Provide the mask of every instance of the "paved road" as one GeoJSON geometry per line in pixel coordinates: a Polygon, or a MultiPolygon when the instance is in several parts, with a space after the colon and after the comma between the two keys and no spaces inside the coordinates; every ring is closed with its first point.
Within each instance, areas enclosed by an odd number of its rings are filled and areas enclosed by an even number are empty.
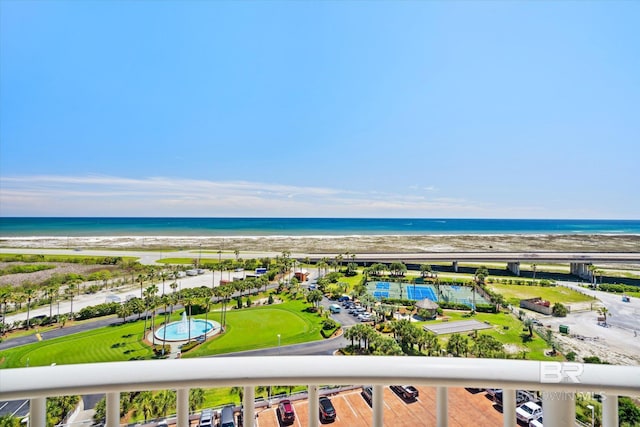
{"type": "MultiPolygon", "coordinates": [[[[355,260],[371,262],[376,261],[429,261],[490,262],[513,262],[517,261],[538,263],[545,262],[553,262],[618,263],[636,264],[640,263],[640,252],[532,252],[448,252],[394,253],[364,254],[356,255],[355,260]]],[[[80,251],[69,249],[0,248],[0,253],[44,254],[77,255],[103,256],[107,254],[111,256],[119,256],[138,257],[142,264],[154,264],[162,258],[196,258],[200,257],[204,259],[235,258],[235,254],[229,252],[220,254],[209,252],[200,252],[195,249],[160,252],[121,250],[84,250],[80,251]]],[[[242,251],[243,258],[273,257],[282,253],[280,252],[258,251],[242,251]]],[[[292,253],[291,258],[301,258],[308,257],[313,260],[325,257],[333,258],[336,254],[322,254],[292,253]]]]}

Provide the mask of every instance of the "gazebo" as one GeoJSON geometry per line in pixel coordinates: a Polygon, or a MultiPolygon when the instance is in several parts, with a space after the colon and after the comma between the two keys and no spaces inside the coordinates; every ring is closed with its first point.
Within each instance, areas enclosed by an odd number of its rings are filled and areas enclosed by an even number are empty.
{"type": "Polygon", "coordinates": [[[417,302],[415,305],[419,311],[420,310],[427,311],[429,314],[428,318],[435,319],[439,305],[433,301],[427,298],[426,298],[417,302]]]}

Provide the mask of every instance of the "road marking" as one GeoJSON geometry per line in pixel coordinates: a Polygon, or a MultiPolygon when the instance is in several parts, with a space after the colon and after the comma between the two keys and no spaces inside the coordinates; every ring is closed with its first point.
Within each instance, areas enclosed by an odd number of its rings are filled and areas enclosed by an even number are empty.
{"type": "Polygon", "coordinates": [[[4,402],[0,407],[0,411],[1,410],[6,406],[8,405],[8,402],[4,402]]]}
{"type": "Polygon", "coordinates": [[[345,401],[351,410],[355,417],[358,417],[358,415],[349,402],[348,399],[347,399],[343,396],[344,401],[345,401]]]}
{"type": "Polygon", "coordinates": [[[12,416],[15,416],[18,411],[24,406],[28,403],[28,400],[26,400],[16,409],[17,410],[13,412],[12,416]]]}

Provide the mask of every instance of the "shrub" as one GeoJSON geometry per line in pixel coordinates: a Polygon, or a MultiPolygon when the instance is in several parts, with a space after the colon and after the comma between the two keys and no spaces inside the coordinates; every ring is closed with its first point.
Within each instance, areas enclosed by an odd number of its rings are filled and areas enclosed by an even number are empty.
{"type": "Polygon", "coordinates": [[[164,355],[167,356],[171,353],[171,348],[169,344],[161,345],[157,344],[152,347],[152,349],[154,353],[157,357],[161,357],[162,355],[163,349],[164,347],[164,355]]]}
{"type": "Polygon", "coordinates": [[[566,354],[566,359],[569,361],[575,361],[576,356],[577,356],[575,352],[572,351],[566,354]]]}
{"type": "Polygon", "coordinates": [[[273,304],[274,300],[273,295],[271,294],[269,294],[268,300],[268,304],[273,304]]]}
{"type": "Polygon", "coordinates": [[[328,318],[323,321],[323,324],[322,329],[325,330],[335,329],[337,325],[337,322],[332,319],[328,318]]]}
{"type": "Polygon", "coordinates": [[[497,308],[495,305],[487,304],[477,304],[475,308],[477,313],[478,312],[495,313],[497,313],[497,308]]]}
{"type": "Polygon", "coordinates": [[[184,353],[190,350],[199,345],[199,343],[195,341],[191,341],[191,342],[186,343],[181,346],[180,349],[181,352],[184,353]]]}
{"type": "Polygon", "coordinates": [[[556,317],[566,317],[568,312],[567,308],[562,304],[560,303],[555,303],[552,309],[552,315],[556,317]]]}

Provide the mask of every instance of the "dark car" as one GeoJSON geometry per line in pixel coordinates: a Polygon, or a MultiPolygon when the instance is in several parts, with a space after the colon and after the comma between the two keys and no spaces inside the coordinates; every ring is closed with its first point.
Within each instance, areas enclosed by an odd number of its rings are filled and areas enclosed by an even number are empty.
{"type": "MultiPolygon", "coordinates": [[[[534,394],[524,390],[516,390],[516,407],[526,402],[532,402],[536,403],[540,401],[534,394]]],[[[499,408],[503,406],[503,390],[497,390],[494,395],[494,401],[499,408]]]]}
{"type": "Polygon", "coordinates": [[[288,400],[281,400],[278,406],[278,412],[279,418],[282,424],[292,424],[295,420],[295,415],[292,403],[288,400]]]}
{"type": "Polygon", "coordinates": [[[330,421],[334,421],[336,417],[336,412],[334,407],[330,399],[326,397],[320,397],[319,402],[319,410],[320,420],[324,422],[330,421]]]}
{"type": "Polygon", "coordinates": [[[370,407],[372,404],[372,387],[370,386],[364,386],[362,389],[361,394],[362,396],[369,405],[370,407]]]}
{"type": "Polygon", "coordinates": [[[393,385],[389,387],[398,395],[404,400],[409,401],[413,401],[417,399],[419,395],[419,391],[415,387],[408,385],[393,385]]]}

